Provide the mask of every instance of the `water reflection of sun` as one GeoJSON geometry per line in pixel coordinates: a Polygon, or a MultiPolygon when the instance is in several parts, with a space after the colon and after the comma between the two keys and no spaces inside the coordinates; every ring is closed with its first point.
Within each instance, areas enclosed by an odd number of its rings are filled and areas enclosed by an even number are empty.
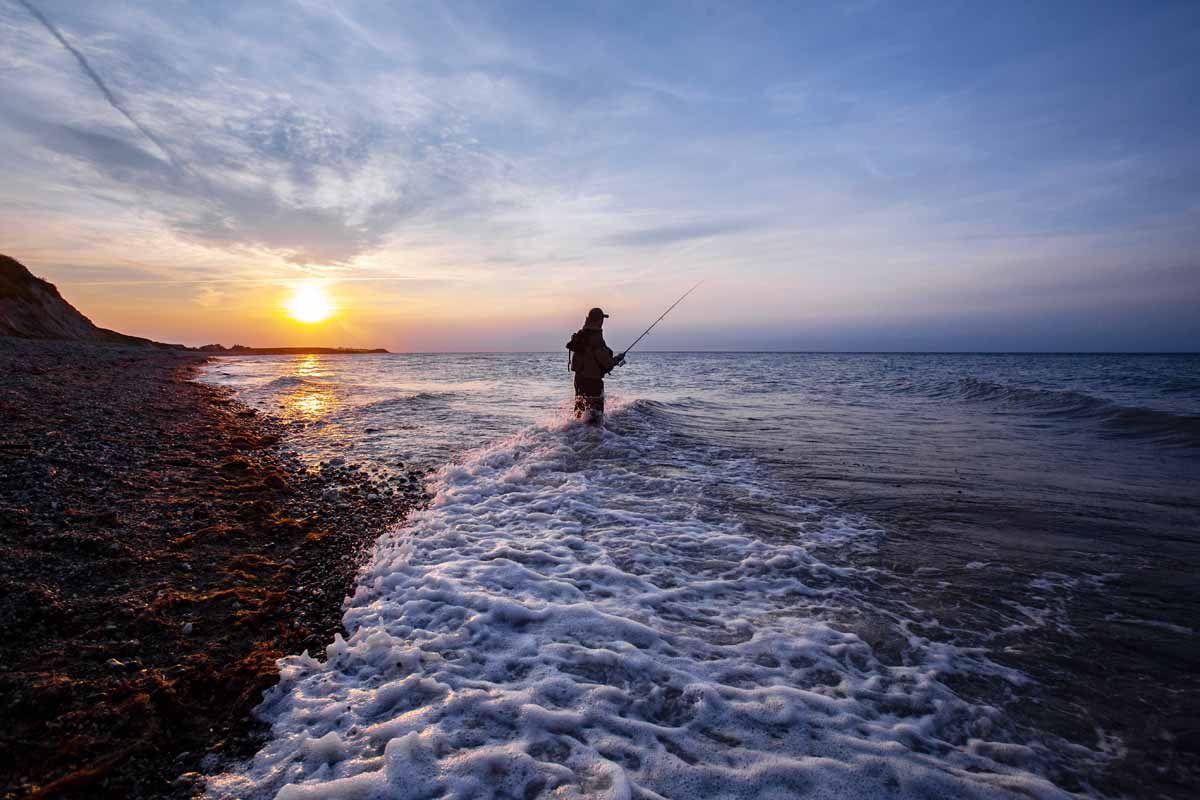
{"type": "Polygon", "coordinates": [[[296,373],[302,377],[313,377],[320,374],[322,365],[320,357],[314,354],[308,354],[300,357],[296,367],[296,373]]]}
{"type": "Polygon", "coordinates": [[[292,391],[277,399],[283,415],[288,418],[312,423],[324,417],[336,409],[339,401],[332,385],[321,380],[328,377],[325,362],[319,354],[306,354],[295,357],[288,362],[293,377],[300,379],[292,391]]]}
{"type": "Polygon", "coordinates": [[[321,417],[332,407],[332,398],[323,390],[304,389],[286,396],[283,400],[285,409],[289,416],[311,420],[321,417]]]}

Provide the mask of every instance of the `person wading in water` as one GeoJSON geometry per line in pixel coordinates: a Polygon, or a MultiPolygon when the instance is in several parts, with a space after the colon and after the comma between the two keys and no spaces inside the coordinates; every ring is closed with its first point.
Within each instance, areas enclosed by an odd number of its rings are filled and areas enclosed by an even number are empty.
{"type": "Polygon", "coordinates": [[[624,360],[625,354],[615,355],[604,341],[602,329],[604,319],[608,317],[600,308],[592,308],[588,313],[583,327],[572,336],[566,347],[571,353],[569,365],[574,374],[575,402],[575,416],[581,419],[586,413],[590,422],[598,422],[604,412],[604,387],[603,378],[624,360]]]}

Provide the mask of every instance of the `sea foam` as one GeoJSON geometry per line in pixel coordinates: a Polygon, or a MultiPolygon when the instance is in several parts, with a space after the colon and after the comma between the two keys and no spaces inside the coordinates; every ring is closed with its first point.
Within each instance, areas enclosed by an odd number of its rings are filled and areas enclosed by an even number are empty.
{"type": "Polygon", "coordinates": [[[744,519],[763,502],[764,482],[754,463],[641,423],[636,405],[617,412],[607,430],[572,424],[535,426],[438,473],[432,506],[380,540],[344,612],[348,639],[337,636],[320,661],[306,654],[281,660],[281,678],[258,711],[272,725],[271,740],[252,760],[207,782],[213,798],[507,798],[1060,797],[1066,795],[1035,772],[1036,747],[993,739],[1000,710],[964,702],[941,681],[948,672],[988,668],[979,658],[899,629],[909,645],[893,664],[832,618],[853,612],[857,574],[813,557],[810,545],[867,542],[880,532],[814,504],[790,503],[788,520],[769,541],[748,531],[744,519]]]}

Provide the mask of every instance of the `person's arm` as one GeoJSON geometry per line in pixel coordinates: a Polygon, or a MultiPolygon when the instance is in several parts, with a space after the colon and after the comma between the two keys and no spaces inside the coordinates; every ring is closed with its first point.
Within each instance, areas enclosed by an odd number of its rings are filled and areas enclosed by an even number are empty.
{"type": "Polygon", "coordinates": [[[594,356],[598,364],[605,373],[610,372],[619,363],[619,359],[615,357],[612,351],[607,345],[601,337],[595,344],[593,351],[594,356]]]}
{"type": "Polygon", "coordinates": [[[600,345],[593,351],[597,362],[606,373],[612,370],[618,363],[611,350],[606,346],[600,345]]]}

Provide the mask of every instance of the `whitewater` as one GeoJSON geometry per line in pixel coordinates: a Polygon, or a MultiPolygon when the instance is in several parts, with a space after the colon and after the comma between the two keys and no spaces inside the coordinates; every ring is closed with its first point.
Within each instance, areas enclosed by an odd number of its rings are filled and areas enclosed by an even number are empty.
{"type": "MultiPolygon", "coordinates": [[[[795,387],[744,386],[737,415],[680,377],[670,393],[638,392],[640,381],[662,385],[698,362],[661,364],[633,376],[602,429],[569,420],[555,373],[502,361],[495,370],[516,378],[477,380],[479,360],[427,357],[427,362],[376,359],[375,372],[334,360],[272,359],[217,362],[209,379],[238,388],[244,400],[291,420],[294,445],[316,465],[336,451],[379,471],[432,463],[459,449],[427,476],[432,503],[378,541],[345,605],[344,630],[323,652],[287,657],[257,714],[271,725],[269,739],[255,757],[207,779],[211,798],[526,798],[1057,797],[1104,795],[1103,772],[1129,745],[1110,729],[1074,737],[1008,706],[1045,690],[1036,664],[1014,649],[1038,652],[1032,637],[1079,639],[1088,599],[1124,574],[1097,551],[1073,566],[1044,561],[1026,572],[1020,559],[923,552],[915,566],[890,553],[906,533],[869,490],[856,505],[795,472],[833,443],[821,440],[810,410],[769,414],[762,395],[797,406],[795,387]],[[972,580],[983,580],[993,598],[947,599],[972,580]]],[[[1081,400],[1078,386],[1029,399],[990,376],[919,383],[908,373],[885,384],[894,397],[921,396],[916,406],[893,404],[892,414],[923,439],[915,414],[954,398],[942,435],[959,437],[970,426],[985,443],[995,424],[1042,427],[1071,411],[1072,430],[1055,430],[1060,451],[1080,436],[1100,436],[1137,447],[1161,447],[1165,419],[1180,415],[1184,439],[1170,446],[1191,459],[1186,419],[1175,409],[1131,413],[1114,398],[1081,400]],[[1144,435],[1108,431],[1115,420],[1151,417],[1144,435]],[[994,419],[963,420],[983,400],[994,419]]],[[[837,436],[865,475],[897,459],[877,455],[881,428],[871,429],[872,411],[847,416],[857,397],[823,421],[861,430],[837,436]]],[[[925,485],[913,475],[899,475],[899,496],[925,485]]],[[[1169,637],[1168,622],[1151,619],[1137,629],[1169,637]]],[[[1006,470],[1022,464],[1008,452],[1006,470]]]]}

